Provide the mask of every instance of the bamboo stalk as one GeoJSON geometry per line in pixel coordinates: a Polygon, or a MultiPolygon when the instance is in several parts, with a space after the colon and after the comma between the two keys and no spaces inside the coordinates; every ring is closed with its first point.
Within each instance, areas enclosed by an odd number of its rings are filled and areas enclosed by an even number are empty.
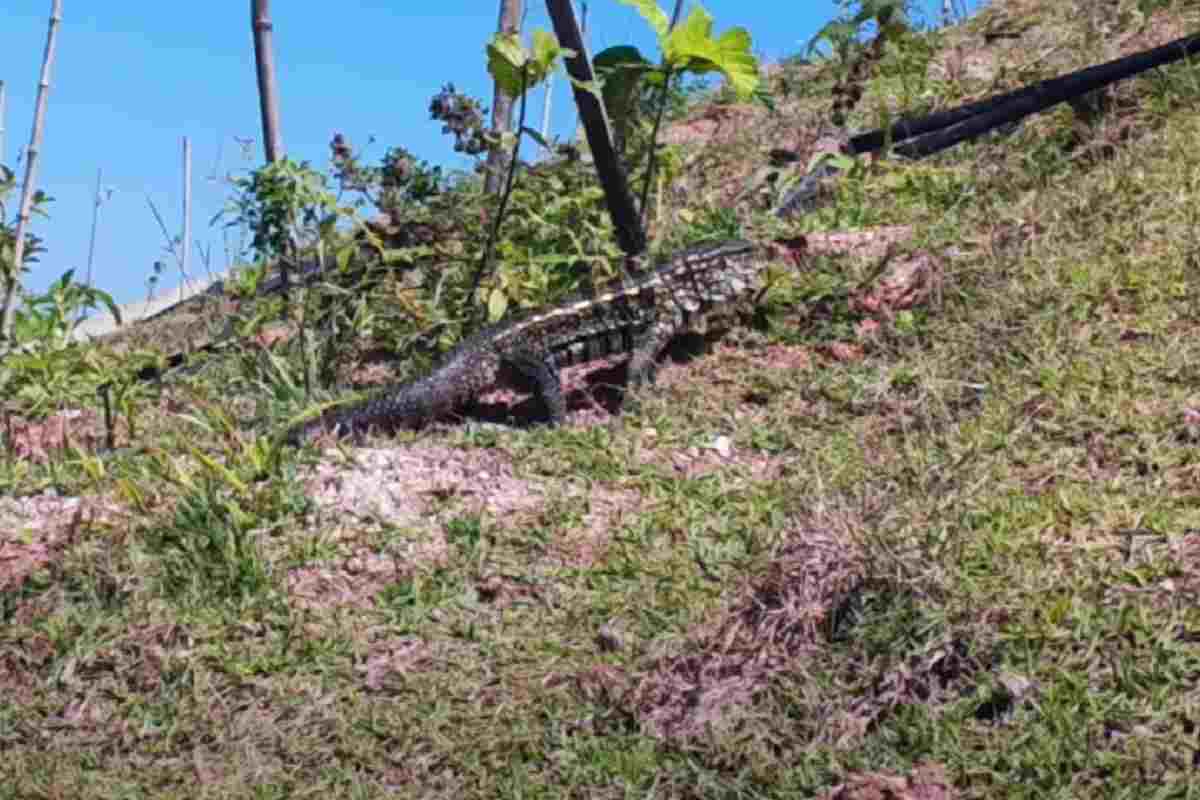
{"type": "Polygon", "coordinates": [[[15,235],[13,262],[8,269],[3,270],[4,294],[0,324],[0,352],[8,351],[12,343],[12,333],[15,321],[15,303],[20,281],[24,255],[25,233],[29,222],[33,200],[39,151],[43,135],[46,109],[56,42],[56,32],[62,18],[62,0],[52,0],[52,7],[48,25],[47,41],[41,70],[30,142],[26,152],[25,174],[15,235]]]}
{"type": "Polygon", "coordinates": [[[269,0],[251,0],[252,25],[261,113],[264,136],[264,146],[267,163],[273,163],[284,156],[281,131],[279,105],[272,44],[273,24],[271,20],[269,0]]]}

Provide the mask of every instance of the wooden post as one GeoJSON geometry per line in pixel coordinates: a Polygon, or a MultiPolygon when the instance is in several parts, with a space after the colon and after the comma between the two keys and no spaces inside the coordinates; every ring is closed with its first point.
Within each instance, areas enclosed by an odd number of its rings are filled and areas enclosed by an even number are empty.
{"type": "Polygon", "coordinates": [[[251,0],[252,25],[260,103],[260,112],[263,130],[265,155],[269,164],[283,157],[284,153],[280,125],[280,115],[272,45],[273,24],[270,17],[269,0],[251,0]]]}
{"type": "MultiPolygon", "coordinates": [[[[502,176],[507,166],[507,154],[502,144],[497,144],[490,148],[484,180],[485,193],[494,194],[500,189],[502,176]]],[[[505,94],[497,81],[494,85],[492,112],[492,128],[497,134],[511,129],[513,98],[505,94]]],[[[522,0],[501,0],[499,14],[498,29],[499,33],[519,34],[522,14],[522,0]]]]}

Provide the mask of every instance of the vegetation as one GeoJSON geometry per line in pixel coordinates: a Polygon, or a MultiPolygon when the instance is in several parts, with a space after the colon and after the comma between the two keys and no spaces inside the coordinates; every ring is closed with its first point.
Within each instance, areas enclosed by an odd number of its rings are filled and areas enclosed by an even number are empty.
{"type": "MultiPolygon", "coordinates": [[[[344,135],[331,142],[331,174],[283,159],[239,182],[225,219],[260,236],[232,293],[196,300],[97,343],[75,344],[65,333],[77,304],[106,304],[65,277],[15,325],[29,358],[1,364],[0,561],[0,795],[16,797],[539,796],[1110,797],[1190,797],[1199,758],[1200,521],[1195,446],[1200,434],[1194,292],[1200,249],[1199,73],[1180,63],[1110,89],[1094,114],[1056,107],[1002,139],[982,139],[919,162],[859,160],[810,215],[782,221],[771,213],[799,170],[767,160],[786,141],[804,167],[835,113],[859,131],[1144,49],[1198,29],[1200,11],[1185,1],[999,0],[954,29],[881,29],[853,52],[790,60],[768,72],[769,104],[738,101],[730,89],[674,86],[649,228],[661,251],[736,235],[777,244],[777,280],[756,318],[722,339],[679,348],[654,387],[621,404],[619,369],[567,380],[573,423],[558,429],[456,423],[325,452],[277,448],[275,433],[342,391],[412,376],[460,337],[480,308],[495,316],[544,303],[622,268],[601,189],[578,150],[516,169],[504,219],[475,175],[447,175],[396,146],[370,165],[344,135]],[[332,268],[291,292],[292,316],[277,295],[255,296],[273,258],[291,248],[332,268]],[[118,450],[103,453],[104,422],[93,395],[108,383],[118,450]],[[167,356],[225,337],[235,343],[163,372],[167,356]],[[474,270],[494,229],[495,270],[474,292],[474,270]]],[[[460,141],[484,158],[479,107],[448,88],[432,105],[460,141]]],[[[656,109],[631,101],[625,157],[649,154],[656,109]]],[[[484,398],[478,416],[531,416],[503,398],[484,398]]]]}

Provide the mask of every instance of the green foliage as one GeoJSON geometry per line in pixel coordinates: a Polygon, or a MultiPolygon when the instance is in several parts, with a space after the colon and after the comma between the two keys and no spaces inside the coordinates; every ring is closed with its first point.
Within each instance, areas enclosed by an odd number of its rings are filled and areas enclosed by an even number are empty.
{"type": "MultiPolygon", "coordinates": [[[[929,83],[929,65],[938,50],[937,35],[923,34],[910,31],[897,31],[888,41],[879,64],[878,77],[871,83],[870,92],[874,95],[888,96],[897,98],[906,115],[923,113],[932,101],[929,83]]],[[[886,113],[888,104],[880,99],[875,105],[881,109],[880,114],[886,113]]],[[[893,120],[878,121],[878,127],[888,127],[893,120]]]]}
{"type": "Polygon", "coordinates": [[[619,0],[625,4],[634,7],[650,25],[656,35],[663,55],[662,68],[664,72],[701,74],[716,72],[723,74],[742,99],[750,97],[758,85],[759,75],[757,59],[751,54],[751,35],[742,27],[731,28],[715,39],[712,35],[713,17],[697,4],[683,22],[671,30],[668,15],[652,0],[619,0]]]}
{"type": "MultiPolygon", "coordinates": [[[[532,47],[526,50],[517,34],[497,33],[487,45],[488,71],[502,91],[511,98],[521,98],[523,109],[526,92],[543,82],[556,67],[559,59],[574,56],[574,51],[559,46],[557,39],[553,34],[537,28],[532,34],[532,47]]],[[[515,167],[518,139],[505,131],[498,136],[498,146],[513,149],[513,154],[509,160],[510,170],[515,167]]],[[[549,148],[549,143],[535,130],[522,126],[519,132],[528,136],[544,148],[549,148]]]]}
{"type": "MultiPolygon", "coordinates": [[[[221,455],[210,454],[186,443],[183,448],[191,458],[156,456],[146,465],[159,481],[182,489],[173,517],[148,533],[148,544],[161,557],[163,586],[173,596],[195,602],[242,602],[270,589],[272,569],[263,554],[261,539],[277,520],[290,519],[306,510],[307,500],[288,473],[282,480],[260,480],[277,466],[267,440],[257,437],[241,442],[229,439],[221,455]]],[[[199,429],[226,428],[231,424],[220,408],[205,417],[192,419],[199,429]]]]}
{"type": "Polygon", "coordinates": [[[510,305],[528,306],[539,305],[579,287],[581,281],[592,272],[585,267],[601,266],[601,272],[592,276],[602,280],[610,260],[620,255],[611,235],[611,226],[602,191],[584,166],[564,164],[553,170],[527,174],[513,192],[510,213],[506,221],[504,235],[497,244],[498,265],[495,284],[485,296],[491,320],[498,319],[510,305]],[[562,269],[567,264],[577,268],[562,269]]]}
{"type": "Polygon", "coordinates": [[[122,322],[119,310],[110,294],[99,289],[81,284],[73,281],[74,269],[69,269],[42,294],[27,297],[23,308],[17,310],[15,314],[14,336],[17,343],[30,342],[51,350],[62,350],[70,345],[72,333],[79,321],[81,311],[94,309],[103,306],[115,319],[118,325],[122,322]]]}
{"type": "Polygon", "coordinates": [[[30,418],[40,418],[65,404],[91,404],[94,400],[94,392],[102,380],[101,366],[82,348],[76,346],[69,349],[17,351],[9,354],[0,367],[0,391],[11,408],[15,406],[21,415],[30,418]]]}
{"type": "Polygon", "coordinates": [[[679,213],[681,221],[686,223],[687,240],[679,243],[679,248],[705,241],[717,241],[744,238],[745,232],[735,209],[728,206],[705,206],[697,214],[686,208],[679,213]]]}
{"type": "MultiPolygon", "coordinates": [[[[0,362],[0,395],[9,403],[9,408],[27,417],[40,417],[66,404],[90,405],[97,386],[114,376],[115,366],[95,351],[73,342],[72,334],[84,310],[104,307],[121,323],[119,311],[109,293],[73,281],[74,270],[68,270],[42,293],[26,297],[22,306],[14,311],[13,342],[17,347],[0,362]]],[[[12,170],[0,167],[0,268],[15,281],[20,279],[11,269],[15,250],[15,223],[5,223],[4,199],[16,187],[12,170]]],[[[27,234],[20,272],[26,272],[44,250],[38,237],[27,234]]],[[[34,212],[44,214],[42,208],[50,199],[39,191],[34,197],[34,212]]]]}
{"type": "MultiPolygon", "coordinates": [[[[14,215],[10,221],[7,205],[8,199],[17,187],[15,172],[4,165],[0,165],[0,275],[11,276],[15,279],[19,279],[19,274],[28,271],[31,264],[38,263],[38,256],[46,251],[40,238],[27,232],[20,270],[13,272],[13,264],[15,253],[16,219],[14,215]]],[[[54,200],[42,191],[36,191],[32,198],[31,214],[46,217],[45,205],[54,200]]]]}
{"type": "Polygon", "coordinates": [[[622,0],[638,9],[658,35],[663,56],[660,64],[651,63],[635,46],[624,45],[607,48],[592,59],[600,80],[600,93],[620,147],[631,134],[634,122],[645,110],[646,87],[661,89],[670,77],[681,76],[696,77],[714,73],[723,75],[739,100],[754,96],[759,89],[758,64],[751,52],[750,35],[743,28],[733,28],[716,38],[712,37],[712,16],[697,6],[683,23],[668,32],[665,14],[651,0],[622,0]]]}
{"type": "MultiPolygon", "coordinates": [[[[494,250],[510,199],[519,155],[521,134],[527,134],[545,148],[549,146],[538,133],[524,126],[526,106],[526,91],[539,83],[550,73],[560,56],[569,52],[558,46],[556,37],[539,29],[533,33],[533,51],[528,51],[521,45],[519,37],[509,34],[498,34],[488,46],[489,63],[487,67],[500,88],[511,97],[520,98],[520,109],[517,134],[501,133],[496,147],[512,149],[503,161],[507,168],[507,175],[485,246],[472,280],[472,293],[478,289],[483,278],[492,267],[494,250]]],[[[490,302],[489,307],[495,312],[500,305],[490,302]]]]}
{"type": "Polygon", "coordinates": [[[256,542],[254,517],[224,492],[216,481],[210,479],[181,497],[174,520],[150,537],[151,547],[162,556],[164,586],[171,595],[199,594],[215,599],[236,601],[258,593],[269,585],[269,575],[256,542]]]}
{"type": "Polygon", "coordinates": [[[606,85],[611,79],[618,85],[607,95],[602,95],[602,99],[627,99],[633,95],[633,88],[641,79],[660,86],[669,75],[685,74],[696,75],[718,73],[724,76],[739,98],[744,100],[753,96],[760,83],[758,61],[751,52],[752,44],[750,34],[743,28],[735,27],[714,38],[712,34],[713,17],[697,5],[682,23],[668,31],[668,18],[653,0],[619,0],[636,8],[656,32],[662,56],[660,65],[654,66],[633,46],[621,46],[610,48],[596,55],[594,61],[606,85]]]}
{"type": "Polygon", "coordinates": [[[597,73],[603,77],[601,92],[604,106],[607,112],[618,152],[624,152],[632,123],[637,117],[638,108],[635,101],[641,96],[641,88],[644,80],[649,83],[662,85],[662,72],[643,57],[635,46],[615,46],[600,52],[593,58],[593,65],[597,73]]]}
{"type": "Polygon", "coordinates": [[[809,42],[805,56],[820,55],[819,45],[825,44],[830,47],[830,55],[843,65],[849,61],[859,41],[865,27],[873,23],[877,29],[877,35],[893,35],[911,27],[907,10],[908,0],[838,0],[844,14],[825,25],[809,42]],[[856,14],[850,12],[856,4],[859,8],[856,14]]]}
{"type": "MultiPolygon", "coordinates": [[[[102,306],[108,309],[120,323],[119,312],[111,296],[106,292],[73,281],[74,269],[69,269],[43,293],[27,297],[23,307],[15,310],[13,339],[19,344],[26,343],[53,350],[61,350],[69,345],[71,335],[80,312],[102,306]]],[[[8,221],[6,201],[17,185],[13,171],[0,164],[0,273],[19,281],[19,273],[30,271],[30,265],[38,262],[38,256],[46,251],[40,238],[27,233],[20,269],[14,272],[13,263],[15,252],[16,220],[8,221]]],[[[53,200],[38,190],[33,197],[32,214],[46,216],[44,206],[53,200]]]]}
{"type": "Polygon", "coordinates": [[[521,44],[520,37],[515,34],[497,34],[486,46],[489,73],[507,95],[514,98],[543,82],[555,67],[560,57],[571,57],[575,51],[560,47],[555,35],[537,28],[532,34],[532,48],[528,50],[521,44]]]}
{"type": "Polygon", "coordinates": [[[252,232],[251,248],[264,260],[294,254],[295,246],[310,243],[305,241],[306,232],[316,231],[318,241],[328,241],[340,218],[355,216],[353,210],[339,206],[336,196],[328,189],[326,177],[309,166],[308,162],[297,163],[286,158],[267,165],[233,181],[236,195],[214,221],[226,217],[232,217],[226,226],[243,225],[252,232]]]}

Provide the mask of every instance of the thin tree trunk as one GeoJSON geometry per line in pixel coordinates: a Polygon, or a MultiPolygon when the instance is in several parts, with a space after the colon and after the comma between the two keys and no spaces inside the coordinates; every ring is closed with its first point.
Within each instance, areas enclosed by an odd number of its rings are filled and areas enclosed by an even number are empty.
{"type": "Polygon", "coordinates": [[[580,87],[593,85],[595,77],[570,0],[547,0],[547,7],[560,46],[574,51],[575,55],[565,61],[567,73],[573,80],[572,89],[577,108],[580,116],[620,247],[629,256],[637,255],[644,251],[646,244],[645,232],[639,218],[627,179],[616,152],[607,116],[602,102],[594,93],[580,87]]]}
{"type": "Polygon", "coordinates": [[[180,287],[181,301],[183,300],[184,282],[190,281],[190,252],[191,234],[192,169],[191,146],[189,138],[185,136],[183,140],[183,209],[181,255],[180,263],[183,280],[180,287]]]}
{"type": "MultiPolygon", "coordinates": [[[[501,179],[507,167],[507,152],[502,144],[496,144],[490,149],[485,176],[484,190],[488,194],[495,194],[501,186],[501,179]]],[[[497,133],[509,131],[511,127],[513,99],[503,92],[498,82],[494,86],[491,127],[497,133]]],[[[499,13],[498,28],[499,33],[519,34],[522,15],[522,0],[501,0],[499,13]]]]}
{"type": "Polygon", "coordinates": [[[21,277],[21,267],[23,263],[26,228],[29,222],[35,186],[39,151],[42,140],[51,73],[54,57],[57,30],[62,18],[62,0],[52,0],[52,7],[48,25],[47,41],[43,59],[30,142],[26,152],[25,173],[15,235],[13,261],[9,269],[3,270],[4,295],[0,320],[0,351],[8,350],[12,342],[12,335],[15,319],[15,303],[21,277]]]}
{"type": "MultiPolygon", "coordinates": [[[[269,0],[251,0],[251,12],[264,142],[265,157],[269,165],[284,157],[272,41],[273,25],[271,21],[269,0]]],[[[281,286],[284,298],[284,317],[290,319],[290,260],[295,253],[295,247],[288,246],[288,252],[279,254],[281,286]]]]}
{"type": "Polygon", "coordinates": [[[102,168],[98,168],[95,194],[93,200],[93,211],[89,241],[88,255],[86,268],[85,285],[89,287],[93,287],[93,268],[98,226],[99,211],[102,202],[101,198],[102,184],[102,168]]]}
{"type": "Polygon", "coordinates": [[[272,43],[273,27],[270,16],[270,0],[251,0],[252,25],[255,53],[265,156],[268,163],[272,163],[284,156],[280,124],[279,106],[272,43]]]}

